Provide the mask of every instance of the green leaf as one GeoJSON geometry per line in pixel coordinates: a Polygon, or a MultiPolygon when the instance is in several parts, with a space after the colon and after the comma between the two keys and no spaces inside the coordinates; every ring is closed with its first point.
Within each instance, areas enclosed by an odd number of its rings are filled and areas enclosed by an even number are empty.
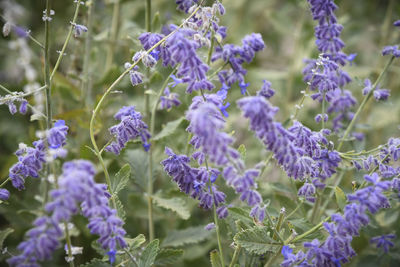
{"type": "Polygon", "coordinates": [[[342,210],[343,210],[346,204],[347,200],[346,201],[346,196],[342,189],[340,187],[336,186],[335,188],[335,192],[336,202],[341,211],[342,210]]]}
{"type": "Polygon", "coordinates": [[[132,178],[134,178],[134,182],[141,187],[142,190],[145,191],[147,187],[147,180],[148,176],[147,172],[148,166],[148,154],[141,149],[135,149],[131,150],[127,150],[125,153],[124,160],[126,160],[130,165],[132,169],[132,178]]]}
{"type": "Polygon", "coordinates": [[[152,138],[153,141],[156,141],[162,139],[171,135],[174,133],[185,118],[183,117],[182,117],[178,119],[167,123],[163,129],[157,135],[152,138]]]}
{"type": "Polygon", "coordinates": [[[14,229],[10,228],[6,228],[5,230],[0,231],[0,250],[2,249],[3,245],[4,242],[8,235],[12,233],[13,231],[14,233],[14,229]]]}
{"type": "Polygon", "coordinates": [[[131,167],[128,165],[130,164],[125,164],[118,172],[112,180],[111,183],[111,193],[117,195],[119,191],[126,187],[129,181],[130,176],[131,172],[131,167]]]}
{"type": "Polygon", "coordinates": [[[121,220],[125,221],[126,219],[126,213],[124,207],[122,203],[118,197],[117,195],[112,196],[115,198],[116,207],[118,216],[121,220]]]}
{"type": "Polygon", "coordinates": [[[40,114],[34,113],[36,114],[32,114],[30,117],[30,121],[43,120],[45,120],[45,117],[40,114]]]}
{"type": "Polygon", "coordinates": [[[282,244],[278,243],[270,237],[268,232],[267,227],[261,227],[257,226],[252,228],[240,232],[235,235],[234,238],[235,243],[241,246],[246,250],[251,253],[259,255],[268,252],[266,251],[275,252],[278,250],[281,245],[282,244]]]}
{"type": "Polygon", "coordinates": [[[84,264],[80,265],[80,267],[110,267],[111,265],[107,262],[101,261],[103,260],[98,259],[94,258],[96,259],[92,259],[91,261],[84,264]]]}
{"type": "Polygon", "coordinates": [[[167,265],[169,266],[178,261],[181,256],[183,255],[184,251],[181,249],[166,249],[164,248],[160,250],[157,256],[155,261],[155,265],[167,265]]]}
{"type": "Polygon", "coordinates": [[[236,220],[239,220],[244,223],[249,225],[253,225],[253,220],[249,215],[249,211],[242,208],[236,207],[231,207],[227,209],[229,210],[229,215],[230,216],[236,220]]]}
{"type": "Polygon", "coordinates": [[[177,247],[182,246],[188,244],[194,244],[202,241],[207,239],[211,235],[215,232],[211,231],[204,230],[204,226],[198,226],[196,227],[191,227],[181,230],[174,230],[170,231],[166,238],[164,240],[162,244],[163,247],[177,247]]]}
{"type": "Polygon", "coordinates": [[[153,199],[156,205],[163,208],[171,210],[177,213],[181,218],[185,220],[189,219],[190,215],[190,212],[185,201],[181,198],[174,197],[169,199],[162,198],[155,195],[154,194],[153,199]]]}
{"type": "Polygon", "coordinates": [[[241,144],[238,148],[238,152],[240,153],[242,161],[243,160],[247,159],[246,158],[246,148],[244,144],[241,144]]]}
{"type": "Polygon", "coordinates": [[[154,240],[148,244],[142,253],[139,259],[138,266],[139,267],[150,267],[153,265],[159,250],[159,241],[160,240],[156,239],[154,240]]]}
{"type": "Polygon", "coordinates": [[[136,249],[140,247],[146,240],[145,236],[143,234],[139,234],[139,235],[132,239],[130,238],[125,238],[125,239],[128,244],[130,252],[131,251],[136,249]]]}
{"type": "Polygon", "coordinates": [[[220,260],[220,256],[218,251],[217,250],[213,250],[212,252],[211,250],[210,256],[211,266],[214,267],[223,267],[221,262],[220,260]]]}

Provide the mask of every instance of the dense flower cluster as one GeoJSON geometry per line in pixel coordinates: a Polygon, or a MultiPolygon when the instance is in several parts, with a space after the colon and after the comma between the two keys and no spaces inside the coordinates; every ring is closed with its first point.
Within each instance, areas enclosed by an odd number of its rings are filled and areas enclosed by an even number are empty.
{"type": "Polygon", "coordinates": [[[136,111],[134,106],[123,106],[114,116],[115,119],[121,121],[120,123],[109,128],[110,134],[116,139],[111,144],[106,147],[106,151],[108,151],[118,155],[125,146],[128,141],[136,139],[138,137],[140,137],[144,148],[147,152],[149,150],[150,146],[149,140],[151,136],[147,129],[148,128],[147,124],[143,122],[142,118],[141,113],[136,111]]]}
{"type": "MultiPolygon", "coordinates": [[[[274,117],[278,109],[270,104],[264,97],[258,96],[246,97],[239,100],[238,104],[244,116],[250,120],[250,129],[255,132],[256,136],[266,145],[266,148],[274,153],[274,157],[283,168],[289,176],[295,179],[305,180],[307,177],[312,178],[319,178],[324,180],[332,175],[341,160],[337,152],[328,150],[322,147],[328,144],[328,142],[324,135],[327,131],[321,132],[313,132],[299,122],[294,122],[293,126],[286,130],[281,123],[274,121],[274,117]]],[[[317,185],[320,184],[316,181],[312,181],[317,185]]]]}
{"type": "Polygon", "coordinates": [[[11,167],[9,171],[9,176],[14,187],[20,190],[24,189],[24,182],[27,177],[31,177],[38,178],[44,162],[53,160],[58,157],[64,157],[67,151],[62,148],[66,143],[66,137],[68,129],[63,120],[58,120],[54,125],[47,133],[46,138],[33,142],[34,147],[29,147],[21,143],[19,149],[14,153],[18,158],[18,162],[11,167]],[[46,144],[49,148],[47,156],[46,154],[46,144]]]}
{"type": "MultiPolygon", "coordinates": [[[[318,60],[306,60],[307,66],[303,69],[304,79],[310,86],[311,90],[319,90],[311,97],[319,101],[327,101],[329,104],[328,113],[334,112],[338,114],[333,120],[333,128],[336,132],[344,127],[341,121],[352,119],[353,113],[349,111],[355,104],[356,102],[350,91],[342,89],[351,80],[350,76],[340,67],[354,60],[355,54],[348,56],[341,51],[345,45],[340,36],[343,26],[337,23],[337,19],[334,13],[337,7],[332,0],[308,0],[314,20],[318,21],[318,26],[315,27],[316,44],[321,54],[318,60]]],[[[321,114],[321,116],[326,117],[326,114],[321,114]]]]}
{"type": "MultiPolygon", "coordinates": [[[[377,213],[380,209],[390,207],[389,201],[383,193],[391,188],[391,181],[382,181],[376,172],[371,175],[367,175],[363,178],[373,185],[358,190],[353,194],[348,195],[348,200],[350,203],[345,206],[343,215],[339,214],[334,214],[331,216],[332,222],[325,222],[324,227],[329,234],[326,240],[322,243],[316,239],[310,242],[302,243],[307,252],[299,251],[296,255],[286,249],[284,254],[284,260],[281,265],[285,267],[292,266],[337,266],[348,261],[352,257],[356,255],[351,245],[353,237],[359,235],[359,230],[364,226],[368,225],[370,221],[367,212],[373,214],[377,213]]],[[[387,238],[383,237],[371,240],[386,251],[391,245],[388,241],[393,236],[387,238]]]]}
{"type": "Polygon", "coordinates": [[[58,189],[54,189],[50,193],[52,200],[46,206],[46,211],[51,215],[45,215],[36,219],[34,223],[34,227],[26,233],[27,240],[21,243],[18,247],[22,254],[9,258],[8,263],[12,266],[40,266],[37,262],[50,259],[53,253],[60,245],[59,239],[63,236],[63,232],[59,224],[71,221],[72,216],[78,213],[81,207],[83,215],[89,219],[88,227],[91,233],[101,236],[98,241],[104,249],[108,251],[110,256],[111,262],[119,245],[122,249],[127,246],[124,238],[125,232],[122,227],[123,221],[117,217],[116,210],[110,208],[108,204],[109,195],[106,185],[95,183],[94,178],[95,170],[93,165],[89,161],[81,160],[66,162],[63,166],[63,172],[58,181],[58,189]]]}
{"type": "Polygon", "coordinates": [[[208,170],[204,167],[196,168],[190,167],[190,158],[185,155],[176,155],[170,148],[166,147],[165,152],[169,157],[161,162],[164,167],[164,169],[169,176],[173,177],[173,179],[177,184],[181,191],[187,194],[193,198],[199,200],[200,207],[207,209],[211,209],[214,204],[217,208],[218,217],[225,218],[227,214],[223,205],[225,202],[225,194],[217,189],[217,186],[213,184],[219,175],[219,171],[215,169],[208,170]]]}
{"type": "Polygon", "coordinates": [[[232,44],[227,44],[222,47],[216,47],[216,51],[213,55],[212,60],[213,61],[220,59],[230,64],[230,70],[223,70],[218,73],[218,76],[221,83],[226,85],[230,87],[237,82],[240,88],[243,95],[245,94],[249,83],[245,83],[245,77],[247,70],[242,66],[245,62],[249,63],[255,58],[255,53],[264,49],[265,45],[261,35],[257,33],[253,33],[244,37],[242,41],[242,46],[236,46],[232,44]]]}

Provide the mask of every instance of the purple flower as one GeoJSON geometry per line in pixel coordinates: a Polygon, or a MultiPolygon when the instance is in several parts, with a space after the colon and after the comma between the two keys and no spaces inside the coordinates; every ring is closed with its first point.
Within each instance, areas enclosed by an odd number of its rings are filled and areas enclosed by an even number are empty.
{"type": "Polygon", "coordinates": [[[190,132],[194,135],[190,142],[196,149],[201,148],[203,153],[209,156],[210,161],[219,165],[225,165],[228,161],[227,154],[229,149],[229,145],[234,141],[228,134],[220,131],[224,128],[225,123],[217,106],[210,101],[204,102],[199,102],[201,98],[193,99],[193,101],[186,116],[190,123],[187,129],[190,132]]]}
{"type": "Polygon", "coordinates": [[[271,88],[271,83],[269,81],[265,80],[263,80],[263,84],[261,88],[262,89],[257,92],[257,95],[262,96],[268,99],[272,97],[275,93],[274,89],[271,88]]]}
{"type": "MultiPolygon", "coordinates": [[[[66,162],[63,166],[63,171],[61,176],[58,180],[58,188],[51,191],[50,193],[52,201],[46,204],[45,209],[49,216],[45,215],[37,219],[34,224],[36,227],[27,232],[27,240],[21,243],[17,248],[22,252],[20,255],[12,257],[8,262],[13,266],[18,266],[25,262],[30,262],[34,267],[38,260],[42,261],[50,258],[54,251],[60,246],[59,239],[64,235],[58,225],[63,222],[69,222],[74,214],[77,214],[82,208],[82,214],[89,219],[88,227],[92,234],[96,234],[100,236],[98,240],[102,248],[110,252],[116,251],[117,247],[125,248],[127,244],[124,239],[125,232],[122,227],[123,221],[116,216],[116,210],[109,208],[109,199],[110,195],[107,190],[107,186],[103,184],[98,184],[94,182],[95,168],[91,162],[83,160],[66,162]]],[[[114,258],[110,256],[111,262],[114,258]]]]}
{"type": "Polygon", "coordinates": [[[66,143],[66,138],[68,130],[68,126],[65,125],[65,121],[63,120],[59,120],[55,122],[53,127],[47,132],[47,140],[50,148],[55,149],[64,146],[66,143]]]}
{"type": "Polygon", "coordinates": [[[398,20],[394,22],[393,25],[397,27],[400,27],[400,20],[398,20]]]}
{"type": "Polygon", "coordinates": [[[135,111],[135,106],[124,106],[115,114],[114,118],[121,121],[120,123],[109,128],[109,132],[114,136],[115,140],[110,145],[106,147],[106,151],[119,155],[121,151],[126,145],[128,141],[136,139],[138,137],[140,137],[146,152],[150,147],[149,140],[151,136],[147,129],[148,128],[147,124],[143,122],[140,112],[135,111]]]}
{"type": "Polygon", "coordinates": [[[372,89],[372,84],[370,80],[369,79],[365,79],[364,82],[364,86],[365,86],[362,91],[362,92],[364,96],[368,94],[372,89]]]}
{"type": "Polygon", "coordinates": [[[211,223],[207,224],[204,228],[205,230],[210,231],[214,229],[216,228],[214,227],[216,227],[214,223],[211,223]]]}
{"type": "Polygon", "coordinates": [[[370,242],[376,245],[377,248],[382,248],[386,254],[387,252],[388,254],[389,248],[394,246],[394,243],[391,241],[389,240],[397,238],[395,234],[386,234],[388,235],[383,235],[371,238],[370,242]]]}
{"type": "Polygon", "coordinates": [[[7,189],[5,189],[1,188],[0,191],[0,200],[5,201],[9,199],[10,193],[7,189]]]}
{"type": "Polygon", "coordinates": [[[198,2],[198,0],[177,0],[175,1],[177,5],[177,7],[178,9],[185,12],[186,13],[188,12],[189,8],[198,2]]]}
{"type": "Polygon", "coordinates": [[[71,24],[74,26],[74,37],[78,37],[82,35],[82,32],[87,32],[88,30],[88,28],[87,27],[83,25],[77,24],[73,23],[75,24],[71,24]]]}
{"type": "Polygon", "coordinates": [[[27,145],[22,145],[15,153],[18,158],[18,162],[11,167],[9,171],[9,176],[11,180],[13,186],[19,190],[25,189],[24,185],[25,179],[30,176],[35,178],[39,177],[39,173],[42,168],[45,161],[45,145],[42,139],[37,141],[33,142],[34,148],[25,146],[27,145]]]}
{"type": "Polygon", "coordinates": [[[314,185],[310,183],[305,183],[298,191],[298,195],[305,198],[307,200],[311,202],[315,202],[315,197],[316,189],[314,185]]]}
{"type": "Polygon", "coordinates": [[[211,209],[214,205],[217,207],[221,206],[225,201],[225,194],[217,189],[216,185],[212,185],[212,188],[206,185],[211,180],[211,176],[218,171],[212,169],[209,173],[206,168],[202,167],[198,168],[194,168],[190,166],[190,158],[185,155],[176,155],[170,148],[166,147],[165,152],[169,157],[161,162],[164,167],[164,171],[170,176],[171,176],[178,186],[181,191],[187,194],[191,197],[199,200],[199,206],[205,209],[211,209]]]}
{"type": "Polygon", "coordinates": [[[387,89],[380,89],[376,88],[373,93],[374,97],[377,101],[386,101],[390,95],[390,91],[387,89]]]}
{"type": "Polygon", "coordinates": [[[159,104],[161,105],[160,108],[163,109],[171,109],[173,105],[174,106],[179,106],[181,103],[178,98],[180,96],[176,93],[171,93],[168,87],[167,86],[164,90],[164,96],[161,96],[160,99],[161,103],[159,104]]]}

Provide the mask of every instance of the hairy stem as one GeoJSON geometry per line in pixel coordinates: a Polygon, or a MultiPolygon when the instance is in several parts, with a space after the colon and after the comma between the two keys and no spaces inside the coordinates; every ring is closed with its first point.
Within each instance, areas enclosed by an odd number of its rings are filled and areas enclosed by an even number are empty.
{"type": "Polygon", "coordinates": [[[296,237],[290,241],[288,240],[286,240],[284,244],[286,245],[290,242],[290,243],[294,243],[298,241],[320,229],[323,225],[323,223],[327,222],[330,218],[331,217],[327,217],[327,218],[323,220],[312,228],[304,233],[296,237]]]}
{"type": "MultiPolygon", "coordinates": [[[[81,1],[76,1],[76,6],[72,22],[68,33],[66,39],[60,52],[57,60],[53,70],[50,76],[50,80],[52,80],[58,68],[63,57],[67,46],[71,38],[73,30],[75,26],[74,25],[76,22],[79,11],[81,1]]],[[[45,22],[48,23],[48,21],[45,22]]]]}
{"type": "Polygon", "coordinates": [[[344,142],[352,130],[357,119],[361,113],[369,99],[372,97],[373,93],[382,79],[384,75],[385,74],[395,58],[396,57],[392,56],[385,66],[384,68],[373,85],[371,90],[370,91],[364,98],[358,109],[353,117],[344,134],[338,146],[337,151],[340,151],[344,142]]]}

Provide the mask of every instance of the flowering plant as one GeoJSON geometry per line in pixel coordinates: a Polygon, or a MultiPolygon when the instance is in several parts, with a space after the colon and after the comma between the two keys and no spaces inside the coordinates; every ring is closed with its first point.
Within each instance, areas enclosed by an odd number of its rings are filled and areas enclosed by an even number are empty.
{"type": "Polygon", "coordinates": [[[150,266],[271,266],[338,266],[372,261],[376,265],[399,264],[396,219],[399,215],[400,181],[400,138],[391,125],[398,123],[397,118],[390,118],[383,137],[372,138],[378,127],[367,127],[364,120],[371,107],[395,108],[396,92],[382,88],[400,56],[398,40],[391,41],[390,36],[398,37],[400,22],[390,18],[394,1],[389,2],[383,41],[374,53],[383,67],[376,71],[359,72],[357,53],[365,53],[363,47],[345,46],[346,27],[352,28],[353,19],[339,24],[339,6],[332,0],[305,0],[301,3],[280,5],[303,12],[296,34],[300,35],[312,29],[314,42],[303,59],[296,44],[292,69],[285,72],[284,78],[276,78],[263,68],[257,68],[268,55],[268,38],[259,33],[238,33],[227,23],[237,4],[215,0],[179,0],[166,4],[155,1],[112,1],[111,26],[102,21],[107,1],[78,0],[62,3],[46,0],[39,30],[26,30],[21,24],[24,7],[11,0],[3,2],[3,37],[20,55],[23,90],[9,90],[13,78],[6,75],[4,85],[0,85],[1,118],[24,118],[30,115],[30,121],[17,126],[31,129],[13,138],[33,144],[10,142],[15,157],[4,163],[4,178],[0,186],[0,207],[4,229],[0,233],[1,260],[11,266],[150,266]],[[69,24],[57,29],[60,7],[74,7],[69,24]],[[60,31],[67,31],[59,50],[55,53],[60,31]],[[156,11],[173,5],[174,14],[162,14],[156,11]]]}

